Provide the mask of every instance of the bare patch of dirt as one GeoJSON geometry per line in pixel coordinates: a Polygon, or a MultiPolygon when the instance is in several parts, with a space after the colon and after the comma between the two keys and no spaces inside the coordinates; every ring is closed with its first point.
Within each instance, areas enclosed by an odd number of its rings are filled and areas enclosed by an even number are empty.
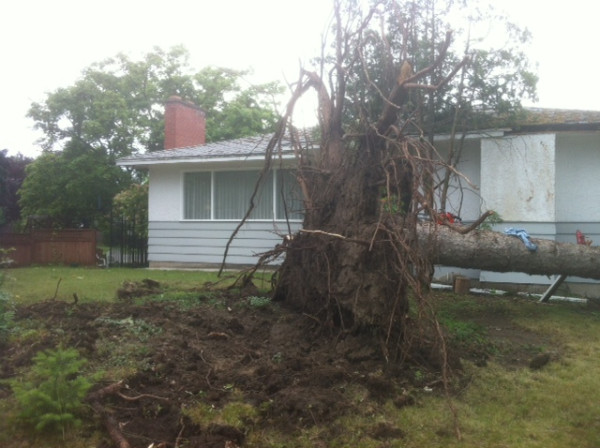
{"type": "MultiPolygon", "coordinates": [[[[46,301],[19,308],[15,317],[17,324],[35,334],[35,338],[23,337],[0,347],[0,379],[12,378],[30,364],[35,352],[61,345],[77,348],[94,369],[114,371],[119,365],[132,366],[127,377],[113,379],[122,381],[114,393],[97,400],[115,422],[133,448],[152,445],[167,447],[239,447],[244,445],[248,432],[263,427],[278,428],[284,433],[317,424],[324,425],[353,410],[347,391],[357,385],[367,392],[370,398],[379,401],[389,399],[400,407],[412,404],[413,400],[406,392],[416,385],[409,367],[386,369],[385,359],[375,342],[362,334],[342,333],[322,325],[312,317],[289,310],[278,304],[253,304],[249,298],[199,293],[190,301],[133,301],[139,292],[130,285],[120,301],[109,304],[46,301]],[[207,409],[221,410],[231,403],[241,401],[257,411],[241,417],[241,423],[213,422],[204,425],[192,421],[193,410],[203,405],[207,409]]],[[[480,322],[495,341],[505,343],[501,356],[516,362],[521,360],[519,348],[538,344],[539,335],[519,329],[508,316],[497,315],[480,322]]],[[[403,429],[381,424],[372,428],[373,438],[380,440],[402,437],[403,429]]],[[[107,434],[100,447],[114,447],[114,442],[107,434]]],[[[10,395],[8,387],[0,385],[0,398],[10,395]]],[[[111,384],[106,382],[95,386],[93,393],[111,384]]],[[[154,292],[158,285],[143,285],[154,292]]]]}
{"type": "Polygon", "coordinates": [[[515,368],[524,366],[529,364],[532,359],[538,355],[542,349],[552,343],[551,338],[547,335],[540,334],[521,326],[504,316],[485,315],[481,317],[476,321],[486,329],[488,340],[495,344],[495,350],[493,350],[494,358],[502,364],[506,366],[515,368]]]}
{"type": "Polygon", "coordinates": [[[469,296],[469,303],[475,306],[475,311],[466,309],[460,316],[462,321],[474,325],[477,329],[475,335],[467,340],[458,342],[457,347],[462,358],[471,360],[480,366],[485,366],[489,358],[508,368],[519,368],[529,366],[540,355],[549,356],[548,349],[552,352],[551,357],[557,357],[561,349],[559,341],[555,340],[552,335],[539,333],[523,326],[518,323],[519,312],[529,313],[535,308],[537,304],[521,297],[509,297],[497,298],[491,297],[469,296]]]}

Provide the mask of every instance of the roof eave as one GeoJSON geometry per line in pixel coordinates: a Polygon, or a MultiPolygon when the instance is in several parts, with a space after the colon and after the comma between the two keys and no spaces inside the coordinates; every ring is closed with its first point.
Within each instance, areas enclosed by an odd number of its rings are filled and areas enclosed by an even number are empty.
{"type": "Polygon", "coordinates": [[[457,132],[453,138],[451,134],[438,134],[434,135],[434,142],[441,141],[446,141],[454,139],[462,139],[460,138],[471,139],[495,138],[504,136],[506,132],[511,130],[507,128],[496,128],[494,129],[485,130],[466,132],[467,133],[457,132]]]}
{"type": "Polygon", "coordinates": [[[600,130],[600,123],[541,123],[539,124],[527,124],[514,127],[511,132],[514,133],[524,133],[547,132],[579,131],[596,131],[600,130]]]}
{"type": "MultiPolygon", "coordinates": [[[[202,164],[225,163],[229,163],[233,164],[243,162],[261,161],[265,160],[265,154],[253,156],[209,157],[204,157],[200,158],[196,157],[188,157],[164,159],[150,158],[139,160],[141,159],[121,159],[116,162],[117,166],[130,167],[142,169],[146,169],[151,166],[175,164],[202,164]]],[[[286,160],[290,160],[294,158],[294,154],[284,154],[277,157],[286,160]]]]}

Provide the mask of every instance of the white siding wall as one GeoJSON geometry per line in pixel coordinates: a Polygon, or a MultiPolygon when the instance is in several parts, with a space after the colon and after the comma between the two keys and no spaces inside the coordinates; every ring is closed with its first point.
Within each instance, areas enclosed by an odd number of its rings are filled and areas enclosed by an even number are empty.
{"type": "Polygon", "coordinates": [[[162,221],[179,221],[182,216],[182,170],[181,166],[175,165],[161,165],[152,167],[149,174],[149,222],[162,221]]]}
{"type": "MultiPolygon", "coordinates": [[[[216,266],[222,262],[226,244],[237,224],[236,222],[202,221],[193,222],[149,221],[149,261],[151,267],[169,266],[173,267],[190,266],[216,266]]],[[[230,247],[226,263],[234,265],[252,265],[256,263],[260,254],[274,248],[278,244],[282,242],[282,235],[289,233],[285,223],[259,222],[248,222],[243,226],[230,247]]],[[[291,232],[299,231],[300,223],[294,223],[291,232]]]]}
{"type": "MultiPolygon", "coordinates": [[[[217,266],[222,262],[225,248],[228,240],[238,223],[234,221],[182,221],[183,188],[182,183],[182,174],[194,168],[189,165],[172,164],[152,167],[150,171],[149,212],[149,230],[148,259],[151,267],[190,267],[217,266]]],[[[285,222],[277,221],[252,221],[245,224],[236,237],[230,248],[227,260],[227,264],[248,265],[255,264],[260,254],[271,249],[282,241],[282,235],[289,233],[285,222]]],[[[300,229],[300,223],[292,223],[292,233],[300,229]]]]}

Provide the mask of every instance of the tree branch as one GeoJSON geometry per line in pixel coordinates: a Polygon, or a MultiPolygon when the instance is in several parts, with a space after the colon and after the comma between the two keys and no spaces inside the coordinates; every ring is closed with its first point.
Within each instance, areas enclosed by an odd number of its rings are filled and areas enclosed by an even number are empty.
{"type": "MultiPolygon", "coordinates": [[[[414,88],[421,85],[415,82],[424,77],[441,65],[445,59],[452,39],[452,33],[448,32],[438,55],[431,65],[419,71],[411,76],[401,78],[401,82],[395,85],[390,94],[376,126],[380,134],[385,134],[388,127],[396,121],[399,106],[403,104],[406,100],[409,88],[414,88]]],[[[444,80],[436,86],[422,85],[427,86],[432,90],[436,90],[449,81],[466,62],[464,58],[451,72],[444,80]]]]}
{"type": "Polygon", "coordinates": [[[300,229],[299,232],[301,233],[322,235],[343,240],[346,241],[359,244],[368,246],[370,245],[369,241],[364,240],[360,239],[350,238],[344,236],[340,234],[327,232],[320,230],[316,230],[300,229]]]}

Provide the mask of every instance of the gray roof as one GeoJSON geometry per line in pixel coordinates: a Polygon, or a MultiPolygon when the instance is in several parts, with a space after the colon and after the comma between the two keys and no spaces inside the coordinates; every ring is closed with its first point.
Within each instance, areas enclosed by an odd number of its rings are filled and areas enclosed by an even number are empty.
{"type": "MultiPolygon", "coordinates": [[[[264,158],[272,134],[270,134],[209,143],[202,145],[164,150],[135,155],[118,159],[117,164],[123,166],[148,165],[166,163],[210,161],[218,160],[223,161],[256,158],[264,158]]],[[[275,149],[276,154],[280,152],[285,156],[293,156],[293,150],[292,143],[289,138],[285,138],[279,147],[275,149]]],[[[301,143],[305,146],[308,139],[305,135],[301,143]]]]}
{"type": "Polygon", "coordinates": [[[600,111],[564,109],[528,108],[524,108],[523,112],[514,126],[516,128],[524,128],[538,126],[545,126],[549,128],[554,126],[558,129],[566,127],[576,128],[579,126],[596,127],[600,122],[600,111]]]}
{"type": "MultiPolygon", "coordinates": [[[[192,162],[229,161],[233,162],[241,160],[263,158],[273,134],[269,134],[210,143],[203,145],[164,150],[135,155],[119,159],[116,164],[123,166],[141,166],[167,163],[192,162]]],[[[532,132],[570,130],[600,130],[600,111],[567,110],[562,109],[525,108],[515,122],[511,124],[499,120],[497,129],[501,129],[505,132],[532,132]]],[[[304,147],[316,140],[314,129],[298,132],[300,144],[304,147]]],[[[293,156],[293,146],[288,135],[277,150],[285,157],[293,156]]]]}

